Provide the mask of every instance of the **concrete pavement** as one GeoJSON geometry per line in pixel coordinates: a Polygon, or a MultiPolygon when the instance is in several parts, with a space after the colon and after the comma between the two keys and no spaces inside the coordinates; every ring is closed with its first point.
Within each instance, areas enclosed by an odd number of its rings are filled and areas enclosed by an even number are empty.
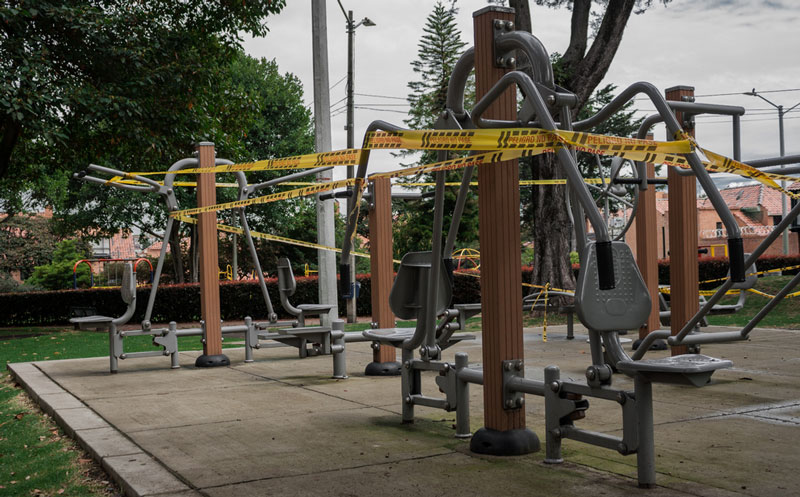
{"type": "MultiPolygon", "coordinates": [[[[109,375],[107,358],[13,364],[8,367],[33,398],[94,456],[131,496],[314,495],[349,496],[407,493],[424,496],[447,495],[632,495],[800,495],[800,475],[797,469],[800,427],[800,331],[756,329],[751,342],[703,347],[704,354],[733,360],[735,368],[717,372],[712,385],[702,388],[654,385],[658,489],[641,491],[636,485],[635,457],[566,440],[564,446],[565,465],[543,465],[543,453],[506,458],[471,455],[467,441],[454,439],[454,413],[417,407],[418,420],[412,425],[400,424],[400,378],[369,378],[361,374],[372,355],[367,343],[347,344],[348,380],[332,380],[330,356],[298,359],[294,348],[268,348],[256,352],[254,363],[244,364],[244,349],[225,349],[231,360],[230,368],[196,369],[193,362],[199,351],[180,354],[181,369],[170,371],[167,357],[120,361],[120,374],[109,375]]],[[[526,377],[541,378],[544,366],[558,364],[563,376],[580,380],[591,358],[586,340],[556,340],[566,327],[550,326],[548,343],[543,343],[538,329],[526,330],[526,377]]],[[[618,435],[621,428],[621,411],[616,403],[592,400],[586,419],[578,422],[581,427],[618,435]]],[[[528,395],[526,406],[528,426],[544,439],[544,407],[542,399],[528,395]]],[[[472,430],[482,427],[482,389],[471,386],[472,430]]],[[[458,351],[470,353],[470,363],[480,363],[480,339],[445,350],[445,360],[458,351]]],[[[615,386],[633,389],[631,380],[615,376],[615,386]]],[[[433,376],[425,379],[424,391],[434,394],[433,376]]]]}

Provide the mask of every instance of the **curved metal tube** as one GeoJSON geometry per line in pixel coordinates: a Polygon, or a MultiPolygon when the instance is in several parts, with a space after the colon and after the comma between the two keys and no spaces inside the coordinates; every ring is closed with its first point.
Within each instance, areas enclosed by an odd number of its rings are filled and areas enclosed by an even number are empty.
{"type": "Polygon", "coordinates": [[[495,46],[498,51],[505,51],[515,49],[522,50],[528,58],[531,64],[532,71],[531,78],[538,83],[540,83],[551,89],[555,89],[554,76],[550,56],[546,49],[540,40],[530,32],[524,31],[511,31],[497,36],[495,46]]]}
{"type": "MultiPolygon", "coordinates": [[[[474,124],[480,128],[490,127],[493,121],[484,120],[482,116],[492,102],[497,98],[512,84],[518,85],[532,103],[543,128],[554,131],[558,129],[544,101],[530,76],[520,71],[514,71],[506,74],[493,86],[475,106],[472,117],[474,124]]],[[[577,199],[585,210],[599,242],[609,242],[610,238],[604,222],[595,206],[594,201],[585,185],[575,160],[570,151],[560,146],[556,153],[570,184],[576,191],[577,199]]]]}
{"type": "Polygon", "coordinates": [[[463,53],[453,68],[448,85],[446,104],[446,108],[450,110],[459,120],[468,117],[464,107],[464,99],[466,84],[470,74],[474,67],[474,48],[472,47],[463,53]]]}
{"type": "MultiPolygon", "coordinates": [[[[721,219],[727,230],[731,273],[734,281],[744,281],[745,263],[740,229],[724,200],[708,174],[698,156],[694,153],[684,154],[691,168],[721,219]]],[[[575,130],[584,130],[593,127],[612,115],[634,97],[639,94],[645,94],[651,101],[666,125],[669,135],[674,136],[681,132],[681,127],[669,104],[666,100],[652,84],[645,82],[637,82],[625,89],[595,115],[588,119],[575,123],[575,130]]]]}

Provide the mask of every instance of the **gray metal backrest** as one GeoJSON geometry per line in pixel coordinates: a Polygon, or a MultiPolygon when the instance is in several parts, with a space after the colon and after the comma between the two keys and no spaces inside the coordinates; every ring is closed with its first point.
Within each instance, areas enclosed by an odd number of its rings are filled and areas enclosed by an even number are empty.
{"type": "Polygon", "coordinates": [[[278,278],[279,290],[282,295],[291,296],[296,292],[296,282],[290,262],[288,258],[283,257],[278,260],[278,278]]]}
{"type": "Polygon", "coordinates": [[[588,242],[581,256],[581,268],[576,286],[575,301],[576,313],[583,324],[589,328],[599,331],[627,330],[639,328],[646,320],[649,315],[651,302],[649,294],[630,249],[623,241],[612,243],[613,264],[615,271],[615,288],[608,290],[599,290],[598,264],[594,242],[588,242]]]}
{"type": "Polygon", "coordinates": [[[130,304],[136,298],[136,279],[134,275],[133,266],[131,263],[125,263],[123,274],[121,289],[121,298],[126,304],[130,304]]]}
{"type": "MultiPolygon", "coordinates": [[[[416,319],[425,305],[431,304],[428,294],[428,281],[430,276],[432,252],[410,252],[405,255],[401,262],[390,293],[389,303],[393,313],[400,319],[416,319]]],[[[434,303],[437,315],[445,311],[452,297],[452,289],[446,269],[442,264],[439,276],[439,290],[434,303]]]]}

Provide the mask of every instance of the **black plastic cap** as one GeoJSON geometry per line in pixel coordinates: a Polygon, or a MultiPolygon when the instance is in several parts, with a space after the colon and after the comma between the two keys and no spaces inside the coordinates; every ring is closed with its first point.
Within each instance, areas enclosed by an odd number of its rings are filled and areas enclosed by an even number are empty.
{"type": "Polygon", "coordinates": [[[729,239],[728,244],[731,278],[733,282],[744,282],[746,278],[745,258],[743,245],[743,241],[740,237],[733,239],[729,239]]]}
{"type": "Polygon", "coordinates": [[[365,376],[400,376],[402,368],[400,362],[371,362],[365,367],[365,376]]]}
{"type": "Polygon", "coordinates": [[[340,264],[339,271],[340,278],[339,281],[339,293],[342,295],[347,295],[351,292],[350,269],[350,264],[340,264]]]}
{"type": "Polygon", "coordinates": [[[540,450],[540,441],[536,434],[525,428],[503,431],[496,430],[483,427],[474,434],[470,441],[470,450],[475,453],[499,456],[514,456],[532,453],[540,450]]]}
{"type": "Polygon", "coordinates": [[[612,242],[608,241],[609,242],[595,242],[598,270],[599,286],[601,290],[610,290],[615,288],[615,278],[613,260],[612,242]]]}
{"type": "Polygon", "coordinates": [[[196,367],[207,367],[205,368],[214,367],[229,366],[230,362],[229,358],[224,354],[211,355],[207,355],[203,354],[196,359],[195,364],[196,367]]]}

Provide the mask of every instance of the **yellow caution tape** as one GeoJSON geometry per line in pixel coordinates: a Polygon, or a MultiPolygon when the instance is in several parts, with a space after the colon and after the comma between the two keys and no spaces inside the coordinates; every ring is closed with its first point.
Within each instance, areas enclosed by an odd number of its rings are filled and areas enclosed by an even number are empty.
{"type": "MultiPolygon", "coordinates": [[[[341,253],[341,249],[305,241],[293,239],[276,235],[273,235],[251,230],[250,233],[252,237],[314,249],[330,251],[341,253]]],[[[216,228],[220,231],[242,235],[244,234],[243,229],[218,223],[216,228]]],[[[194,224],[198,222],[197,218],[184,215],[175,215],[174,218],[179,221],[194,224]]],[[[353,251],[351,253],[357,257],[370,258],[370,254],[353,251]]],[[[394,262],[399,264],[401,261],[395,260],[394,262]]]]}
{"type": "Polygon", "coordinates": [[[186,209],[177,211],[170,213],[173,218],[179,215],[191,215],[199,213],[212,212],[229,209],[245,207],[251,205],[264,204],[284,200],[301,197],[317,193],[329,191],[334,189],[361,183],[360,178],[353,178],[316,184],[311,186],[280,192],[264,196],[249,199],[217,204],[209,206],[186,209]]]}

